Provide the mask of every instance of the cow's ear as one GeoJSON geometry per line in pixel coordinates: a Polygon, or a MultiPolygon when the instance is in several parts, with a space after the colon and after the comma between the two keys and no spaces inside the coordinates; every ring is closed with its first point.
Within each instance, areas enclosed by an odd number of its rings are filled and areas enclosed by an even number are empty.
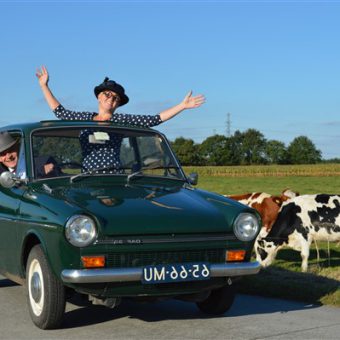
{"type": "Polygon", "coordinates": [[[285,189],[281,192],[281,196],[286,198],[285,199],[285,200],[293,198],[300,195],[299,193],[291,190],[292,189],[287,188],[285,189]]]}

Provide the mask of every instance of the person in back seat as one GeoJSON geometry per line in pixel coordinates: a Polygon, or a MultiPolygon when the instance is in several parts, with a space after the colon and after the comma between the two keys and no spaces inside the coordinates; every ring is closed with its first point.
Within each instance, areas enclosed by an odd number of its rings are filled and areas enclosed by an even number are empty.
{"type": "MultiPolygon", "coordinates": [[[[9,171],[17,175],[16,170],[18,162],[18,158],[20,142],[20,139],[15,139],[6,131],[0,133],[0,174],[6,171],[9,171]]],[[[44,160],[40,160],[44,163],[39,163],[39,169],[40,170],[36,169],[37,173],[37,177],[51,177],[56,175],[57,170],[54,162],[50,159],[46,159],[44,160]]]]}

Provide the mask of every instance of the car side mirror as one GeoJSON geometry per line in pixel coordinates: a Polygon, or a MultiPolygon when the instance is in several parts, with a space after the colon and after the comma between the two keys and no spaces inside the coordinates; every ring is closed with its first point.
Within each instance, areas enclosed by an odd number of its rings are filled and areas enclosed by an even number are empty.
{"type": "Polygon", "coordinates": [[[11,188],[15,186],[16,185],[21,184],[26,182],[26,180],[22,179],[21,179],[14,174],[9,171],[4,171],[0,176],[0,185],[4,187],[5,188],[11,188]]]}
{"type": "Polygon", "coordinates": [[[187,176],[188,182],[192,185],[197,185],[198,181],[198,174],[196,173],[190,173],[188,177],[187,176]]]}
{"type": "Polygon", "coordinates": [[[10,188],[14,186],[15,185],[14,174],[8,171],[4,171],[0,176],[0,182],[1,186],[5,187],[6,188],[10,188]]]}

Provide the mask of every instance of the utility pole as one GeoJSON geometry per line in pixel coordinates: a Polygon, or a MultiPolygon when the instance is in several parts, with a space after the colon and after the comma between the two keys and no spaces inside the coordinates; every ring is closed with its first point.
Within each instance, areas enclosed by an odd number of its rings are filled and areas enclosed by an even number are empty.
{"type": "Polygon", "coordinates": [[[227,114],[226,129],[226,136],[229,137],[231,136],[231,113],[228,112],[227,114]]]}

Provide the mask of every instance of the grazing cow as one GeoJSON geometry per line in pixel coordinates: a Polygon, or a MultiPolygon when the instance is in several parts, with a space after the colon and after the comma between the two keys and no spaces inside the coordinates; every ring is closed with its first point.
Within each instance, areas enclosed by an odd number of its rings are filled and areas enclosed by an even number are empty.
{"type": "Polygon", "coordinates": [[[268,234],[264,237],[260,237],[256,240],[255,249],[257,260],[265,267],[271,264],[280,248],[286,246],[290,247],[295,250],[300,251],[302,259],[302,265],[301,267],[303,272],[307,271],[310,246],[313,240],[328,241],[340,241],[340,195],[315,194],[317,195],[302,195],[291,199],[287,202],[283,203],[276,220],[268,234]]]}
{"type": "Polygon", "coordinates": [[[264,192],[260,192],[250,193],[239,195],[230,195],[226,196],[232,199],[236,200],[257,210],[261,216],[263,228],[261,235],[263,236],[268,233],[276,219],[280,208],[282,203],[290,199],[299,195],[299,193],[294,192],[289,189],[285,189],[280,196],[273,196],[269,194],[264,192]]]}

